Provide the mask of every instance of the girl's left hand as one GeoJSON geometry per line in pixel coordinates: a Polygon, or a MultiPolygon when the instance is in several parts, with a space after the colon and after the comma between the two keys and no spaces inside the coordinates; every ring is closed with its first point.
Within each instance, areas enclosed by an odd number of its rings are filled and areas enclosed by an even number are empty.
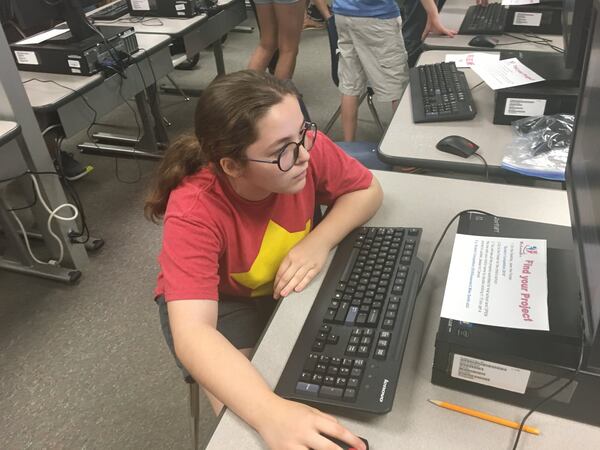
{"type": "Polygon", "coordinates": [[[279,268],[275,277],[274,284],[273,297],[276,299],[286,296],[293,292],[301,292],[322,268],[327,258],[329,252],[329,248],[321,243],[313,241],[309,235],[292,248],[283,260],[279,268]]]}

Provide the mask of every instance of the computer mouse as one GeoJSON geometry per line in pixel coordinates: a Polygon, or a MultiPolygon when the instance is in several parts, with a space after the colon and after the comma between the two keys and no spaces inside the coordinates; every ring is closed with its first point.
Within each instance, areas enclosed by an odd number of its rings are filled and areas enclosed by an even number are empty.
{"type": "MultiPolygon", "coordinates": [[[[332,437],[328,435],[322,434],[325,437],[340,447],[344,450],[351,450],[355,449],[352,447],[348,444],[344,442],[332,437]]],[[[366,447],[366,450],[369,450],[369,445],[367,440],[359,436],[360,439],[362,440],[366,447]]]]}
{"type": "Polygon", "coordinates": [[[496,46],[496,41],[489,37],[484,35],[478,35],[474,37],[468,42],[468,46],[479,47],[492,48],[496,46]]]}
{"type": "Polygon", "coordinates": [[[474,154],[479,148],[479,146],[471,141],[463,137],[455,135],[451,135],[446,137],[442,139],[436,144],[436,148],[441,151],[453,154],[461,157],[466,158],[474,154]]]}

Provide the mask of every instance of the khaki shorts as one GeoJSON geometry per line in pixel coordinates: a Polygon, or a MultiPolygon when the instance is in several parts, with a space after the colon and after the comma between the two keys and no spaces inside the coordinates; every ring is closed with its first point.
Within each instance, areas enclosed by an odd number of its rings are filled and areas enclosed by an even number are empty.
{"type": "Polygon", "coordinates": [[[340,92],[345,95],[360,96],[366,91],[367,86],[372,88],[378,101],[392,101],[400,99],[408,83],[408,73],[407,56],[402,37],[402,23],[400,18],[383,19],[364,17],[353,17],[336,15],[335,19],[338,32],[338,46],[340,53],[338,71],[340,92]]]}

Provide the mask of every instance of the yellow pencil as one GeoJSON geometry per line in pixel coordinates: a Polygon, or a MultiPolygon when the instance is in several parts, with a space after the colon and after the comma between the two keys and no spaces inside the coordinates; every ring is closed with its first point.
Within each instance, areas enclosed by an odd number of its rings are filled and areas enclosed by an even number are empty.
{"type": "MultiPolygon", "coordinates": [[[[495,423],[515,429],[519,429],[520,425],[519,423],[511,421],[485,413],[445,402],[434,400],[427,400],[430,402],[438,406],[455,411],[474,417],[495,423]]],[[[540,431],[536,428],[528,426],[523,426],[523,431],[536,435],[540,435],[540,431]]]]}

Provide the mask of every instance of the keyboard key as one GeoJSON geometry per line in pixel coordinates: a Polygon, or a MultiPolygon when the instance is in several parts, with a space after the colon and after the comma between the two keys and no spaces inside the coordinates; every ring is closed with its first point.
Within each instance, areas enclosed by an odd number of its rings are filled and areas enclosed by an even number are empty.
{"type": "Polygon", "coordinates": [[[335,378],[332,376],[325,376],[324,379],[323,384],[326,386],[333,386],[335,382],[335,378]]]}
{"type": "Polygon", "coordinates": [[[310,383],[302,382],[298,382],[296,386],[296,391],[305,394],[315,395],[315,396],[319,393],[320,387],[319,385],[310,383]]]}
{"type": "Polygon", "coordinates": [[[356,389],[352,388],[346,388],[343,395],[343,400],[346,401],[355,401],[357,396],[356,389]]]}
{"type": "Polygon", "coordinates": [[[325,343],[321,340],[316,340],[313,345],[312,350],[318,352],[322,351],[324,348],[325,343]]]}
{"type": "Polygon", "coordinates": [[[310,382],[312,379],[312,374],[309,372],[305,372],[307,371],[301,373],[300,380],[306,382],[310,382]]]}
{"type": "Polygon", "coordinates": [[[327,375],[334,376],[338,375],[339,368],[335,366],[329,366],[327,370],[327,375]]]}
{"type": "Polygon", "coordinates": [[[359,379],[357,378],[349,378],[347,383],[347,387],[350,388],[357,388],[359,385],[359,379]]]}
{"type": "Polygon", "coordinates": [[[374,357],[376,359],[383,360],[386,358],[387,350],[387,349],[382,348],[378,348],[375,350],[374,357]]]}
{"type": "Polygon", "coordinates": [[[326,386],[322,386],[320,390],[319,391],[319,396],[326,398],[337,399],[341,399],[343,395],[343,389],[334,387],[326,386]]]}

